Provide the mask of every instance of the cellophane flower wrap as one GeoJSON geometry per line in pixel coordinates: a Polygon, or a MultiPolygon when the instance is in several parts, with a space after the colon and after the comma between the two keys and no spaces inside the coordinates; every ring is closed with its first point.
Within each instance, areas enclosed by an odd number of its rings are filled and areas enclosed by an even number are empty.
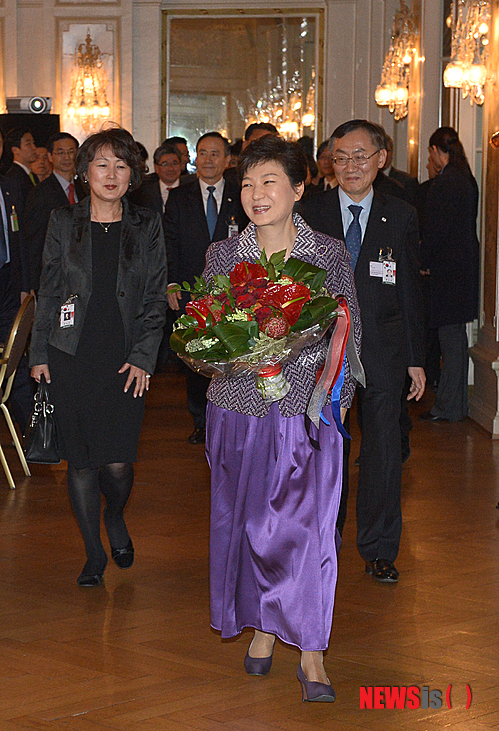
{"type": "Polygon", "coordinates": [[[282,365],[298,356],[302,349],[318,341],[327,331],[337,316],[338,303],[324,288],[327,271],[295,258],[284,260],[285,252],[281,251],[267,259],[264,251],[259,261],[242,261],[228,274],[215,275],[209,286],[203,278],[196,278],[193,288],[186,282],[169,291],[189,291],[193,300],[186,305],[186,313],[177,319],[170,340],[171,347],[190,368],[207,376],[255,374],[257,387],[266,402],[281,400],[291,388],[282,371],[282,365]]]}

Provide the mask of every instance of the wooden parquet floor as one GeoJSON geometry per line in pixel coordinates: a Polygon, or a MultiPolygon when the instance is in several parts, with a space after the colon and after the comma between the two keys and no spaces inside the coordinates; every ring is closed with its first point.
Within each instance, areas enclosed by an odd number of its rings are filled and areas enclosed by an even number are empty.
{"type": "MultiPolygon", "coordinates": [[[[33,477],[24,479],[11,447],[5,447],[19,487],[11,492],[0,474],[0,731],[312,731],[444,731],[482,731],[499,728],[499,590],[498,489],[499,445],[472,423],[432,424],[414,421],[411,456],[403,471],[404,535],[397,565],[401,573],[399,585],[381,585],[365,575],[355,545],[354,490],[344,535],[332,638],[325,664],[337,693],[336,704],[303,704],[295,673],[299,652],[278,643],[271,675],[264,678],[248,677],[242,667],[250,632],[233,641],[222,641],[209,625],[208,567],[209,474],[202,447],[187,444],[190,422],[186,409],[184,379],[174,371],[152,379],[134,488],[126,516],[136,549],[136,562],[130,571],[121,571],[110,562],[102,588],[80,589],[75,582],[84,562],[81,540],[66,496],[64,467],[33,466],[33,477]],[[360,686],[415,686],[441,690],[444,703],[440,709],[359,709],[360,686]],[[466,683],[474,696],[470,708],[466,709],[466,683]],[[444,697],[452,684],[452,708],[448,710],[444,697]]],[[[431,405],[431,396],[412,408],[413,417],[431,405]]],[[[353,460],[358,453],[358,434],[354,431],[353,460]]],[[[358,470],[352,464],[352,483],[358,470]]]]}

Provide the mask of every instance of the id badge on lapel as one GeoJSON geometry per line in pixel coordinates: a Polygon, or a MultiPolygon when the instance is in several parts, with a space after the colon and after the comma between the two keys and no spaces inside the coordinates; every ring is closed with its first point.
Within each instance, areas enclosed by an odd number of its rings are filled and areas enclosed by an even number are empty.
{"type": "Polygon", "coordinates": [[[396,285],[396,262],[392,256],[392,249],[388,246],[384,255],[384,249],[380,249],[378,260],[377,262],[371,261],[370,264],[370,276],[382,278],[382,284],[392,285],[396,285]]]}
{"type": "Polygon", "coordinates": [[[61,305],[60,320],[60,327],[65,328],[74,327],[75,317],[75,306],[74,301],[79,295],[72,295],[61,305]]]}

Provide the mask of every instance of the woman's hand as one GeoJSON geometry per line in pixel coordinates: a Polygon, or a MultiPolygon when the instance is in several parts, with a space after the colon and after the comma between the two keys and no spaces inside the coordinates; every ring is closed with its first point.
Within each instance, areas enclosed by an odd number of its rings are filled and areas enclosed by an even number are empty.
{"type": "Polygon", "coordinates": [[[50,383],[51,381],[50,373],[48,364],[43,364],[41,365],[33,366],[31,370],[31,377],[39,383],[41,379],[41,375],[43,374],[47,383],[50,383]]]}
{"type": "Polygon", "coordinates": [[[408,367],[408,373],[412,380],[409,393],[407,397],[407,400],[415,399],[416,401],[420,400],[424,393],[426,381],[426,377],[424,369],[421,367],[408,367]]]}
{"type": "Polygon", "coordinates": [[[180,291],[169,291],[172,287],[177,285],[169,285],[167,292],[167,296],[169,307],[173,310],[179,311],[180,307],[181,293],[180,291]]]}
{"type": "Polygon", "coordinates": [[[142,397],[144,390],[149,390],[149,385],[150,375],[143,369],[136,367],[127,362],[122,367],[119,371],[120,374],[125,372],[129,369],[128,377],[124,389],[126,394],[135,378],[136,381],[134,392],[134,399],[138,396],[142,397]]]}

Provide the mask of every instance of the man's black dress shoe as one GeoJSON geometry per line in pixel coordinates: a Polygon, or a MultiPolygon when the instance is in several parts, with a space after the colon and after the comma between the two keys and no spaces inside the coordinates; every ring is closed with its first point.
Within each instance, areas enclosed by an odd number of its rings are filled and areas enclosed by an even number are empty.
{"type": "Polygon", "coordinates": [[[130,539],[126,547],[119,549],[115,549],[111,547],[111,554],[112,558],[117,566],[122,569],[126,569],[132,566],[134,559],[134,550],[133,545],[131,539],[130,539]]]}
{"type": "Polygon", "coordinates": [[[442,417],[436,416],[431,413],[431,411],[427,411],[422,413],[421,413],[418,418],[422,421],[441,422],[448,421],[448,420],[442,417]]]}
{"type": "Polygon", "coordinates": [[[383,583],[396,583],[399,579],[399,573],[392,562],[385,559],[377,559],[373,561],[366,562],[365,572],[372,576],[377,580],[383,583]]]}
{"type": "Polygon", "coordinates": [[[102,585],[103,575],[101,574],[97,574],[91,575],[85,574],[81,574],[77,580],[77,585],[84,587],[94,587],[102,585]]]}
{"type": "Polygon", "coordinates": [[[189,436],[188,441],[192,444],[198,444],[205,443],[205,438],[206,432],[205,428],[195,428],[191,435],[189,436]]]}

